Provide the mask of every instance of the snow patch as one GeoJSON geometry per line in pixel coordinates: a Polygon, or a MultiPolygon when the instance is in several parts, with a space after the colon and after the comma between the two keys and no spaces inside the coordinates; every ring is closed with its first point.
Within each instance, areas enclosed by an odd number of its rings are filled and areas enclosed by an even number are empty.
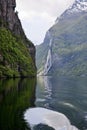
{"type": "Polygon", "coordinates": [[[67,11],[69,11],[69,13],[78,12],[83,12],[81,11],[87,12],[87,1],[83,0],[84,1],[76,0],[72,6],[71,5],[67,11]]]}

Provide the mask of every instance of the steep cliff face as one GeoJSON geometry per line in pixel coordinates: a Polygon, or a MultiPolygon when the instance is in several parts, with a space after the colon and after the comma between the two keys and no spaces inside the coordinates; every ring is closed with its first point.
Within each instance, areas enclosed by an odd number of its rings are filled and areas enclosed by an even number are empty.
{"type": "Polygon", "coordinates": [[[0,26],[2,26],[3,28],[3,26],[9,29],[16,35],[21,35],[19,36],[24,35],[25,35],[22,28],[20,21],[18,17],[18,13],[16,12],[15,11],[16,4],[15,0],[0,0],[0,26]]]}
{"type": "MultiPolygon", "coordinates": [[[[87,50],[86,52],[87,48],[87,0],[76,0],[73,5],[66,10],[60,17],[61,18],[57,18],[55,25],[50,28],[49,30],[50,38],[46,35],[45,39],[49,39],[49,41],[52,39],[52,52],[51,50],[52,58],[52,65],[48,73],[46,74],[55,75],[69,75],[73,76],[78,75],[83,76],[87,75],[87,50]]],[[[39,63],[37,63],[37,67],[41,62],[42,66],[43,66],[41,70],[39,67],[39,71],[43,71],[43,73],[44,75],[44,68],[46,61],[47,53],[49,49],[49,43],[47,40],[44,40],[43,44],[37,47],[37,62],[39,58],[38,56],[38,52],[40,52],[41,48],[42,45],[44,47],[48,46],[46,50],[46,56],[40,60],[39,59],[39,63]],[[44,63],[42,63],[42,62],[44,58],[44,63]]],[[[45,51],[44,52],[45,54],[45,51]]]]}
{"type": "Polygon", "coordinates": [[[14,35],[18,37],[18,36],[22,39],[29,49],[29,51],[34,61],[36,59],[34,58],[35,56],[35,48],[33,44],[27,39],[23,30],[20,20],[18,16],[18,12],[16,11],[15,13],[16,1],[14,0],[0,0],[0,27],[5,27],[9,29],[14,35]]]}
{"type": "MultiPolygon", "coordinates": [[[[18,17],[18,12],[16,11],[15,13],[16,1],[14,0],[0,0],[0,46],[1,46],[0,50],[1,64],[0,64],[2,67],[6,67],[7,71],[9,69],[17,73],[18,76],[30,76],[34,74],[34,76],[36,71],[35,62],[35,48],[31,41],[30,41],[27,39],[22,27],[20,20],[18,17]],[[13,58],[13,61],[9,61],[7,57],[9,57],[9,59],[13,58]],[[28,68],[31,68],[32,73],[28,72],[30,73],[27,72],[31,70],[28,68]],[[7,46],[8,53],[6,50],[6,47],[4,46],[7,46]],[[17,59],[14,58],[17,56],[17,59]],[[9,63],[12,62],[13,62],[14,60],[14,63],[9,63]],[[27,64],[28,65],[23,65],[23,64],[27,64]],[[9,54],[10,52],[10,56],[9,54]],[[4,65],[3,63],[4,61],[4,65]],[[5,64],[6,63],[8,64],[5,64]],[[11,65],[12,64],[14,65],[11,65]],[[26,67],[23,67],[24,66],[26,67]]],[[[5,75],[4,72],[3,73],[1,69],[1,74],[0,76],[5,76],[10,76],[10,73],[5,75]]],[[[17,74],[11,74],[11,78],[13,75],[17,76],[15,75],[17,74]]]]}
{"type": "MultiPolygon", "coordinates": [[[[49,32],[49,30],[46,34],[44,41],[41,45],[37,45],[36,48],[36,62],[38,73],[42,75],[45,71],[46,69],[47,64],[46,66],[47,62],[48,57],[47,59],[48,52],[50,49],[50,45],[49,45],[51,37],[49,32]],[[45,43],[46,43],[46,44],[45,45],[45,43]]],[[[46,72],[45,76],[47,74],[46,72]]]]}

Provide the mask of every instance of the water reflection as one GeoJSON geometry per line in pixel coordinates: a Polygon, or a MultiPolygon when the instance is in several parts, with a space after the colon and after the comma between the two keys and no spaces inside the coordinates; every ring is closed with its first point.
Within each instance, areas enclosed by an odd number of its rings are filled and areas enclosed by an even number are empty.
{"type": "Polygon", "coordinates": [[[70,122],[66,117],[66,116],[60,113],[44,108],[39,107],[35,108],[29,109],[25,112],[24,116],[25,120],[29,123],[32,129],[32,130],[36,130],[34,129],[36,128],[40,129],[38,130],[42,130],[42,125],[43,127],[45,124],[45,129],[43,130],[47,130],[47,129],[48,128],[48,130],[50,129],[49,128],[50,127],[51,129],[54,130],[78,130],[76,127],[71,125],[70,122]],[[41,129],[39,128],[40,127],[41,127],[41,129]],[[47,126],[48,126],[50,126],[48,127],[47,126]]]}
{"type": "Polygon", "coordinates": [[[45,77],[40,76],[42,77],[38,77],[37,80],[37,85],[36,89],[37,87],[36,92],[36,106],[44,107],[49,108],[50,108],[49,103],[52,98],[51,95],[52,97],[52,90],[51,77],[43,76],[45,77]]]}
{"type": "Polygon", "coordinates": [[[38,77],[37,82],[36,99],[36,106],[38,106],[52,109],[53,110],[60,112],[66,115],[70,120],[72,124],[76,126],[81,130],[86,130],[87,128],[87,79],[85,78],[80,78],[82,77],[77,78],[69,79],[71,78],[58,77],[54,78],[50,77],[38,77]]]}
{"type": "Polygon", "coordinates": [[[1,80],[0,83],[0,130],[29,130],[28,125],[27,127],[26,123],[23,118],[23,112],[28,108],[34,106],[35,94],[35,90],[36,80],[34,79],[12,79],[8,80],[1,80]]]}

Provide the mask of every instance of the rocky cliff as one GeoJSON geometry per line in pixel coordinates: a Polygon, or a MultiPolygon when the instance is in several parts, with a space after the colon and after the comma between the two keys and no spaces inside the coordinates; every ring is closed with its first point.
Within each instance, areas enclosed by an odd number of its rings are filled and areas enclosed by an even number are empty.
{"type": "MultiPolygon", "coordinates": [[[[37,46],[37,61],[38,73],[46,74],[44,73],[45,69],[45,66],[48,55],[50,40],[52,40],[51,46],[52,46],[51,50],[51,54],[52,62],[51,66],[48,72],[47,71],[47,75],[58,75],[77,76],[83,76],[87,75],[87,0],[76,0],[73,4],[73,5],[68,8],[60,17],[61,18],[57,18],[56,23],[50,28],[46,34],[44,41],[40,46],[37,46]],[[39,59],[39,54],[42,57],[40,58],[39,59]]],[[[49,62],[48,65],[48,69],[49,67],[49,62]]]]}
{"type": "Polygon", "coordinates": [[[35,62],[35,48],[31,41],[28,40],[23,30],[20,20],[18,16],[18,12],[16,10],[15,12],[16,2],[15,0],[0,0],[0,76],[7,76],[11,77],[16,76],[30,76],[35,75],[36,71],[35,62]]]}

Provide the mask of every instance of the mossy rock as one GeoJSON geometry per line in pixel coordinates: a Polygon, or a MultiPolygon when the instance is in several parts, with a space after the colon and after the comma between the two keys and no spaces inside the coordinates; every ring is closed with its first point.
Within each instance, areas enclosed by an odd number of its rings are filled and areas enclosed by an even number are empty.
{"type": "Polygon", "coordinates": [[[0,77],[28,77],[26,76],[31,77],[36,75],[36,69],[32,59],[29,53],[29,51],[25,44],[23,42],[19,37],[19,39],[14,36],[10,31],[5,28],[0,28],[0,57],[1,55],[0,62],[0,77]]]}

